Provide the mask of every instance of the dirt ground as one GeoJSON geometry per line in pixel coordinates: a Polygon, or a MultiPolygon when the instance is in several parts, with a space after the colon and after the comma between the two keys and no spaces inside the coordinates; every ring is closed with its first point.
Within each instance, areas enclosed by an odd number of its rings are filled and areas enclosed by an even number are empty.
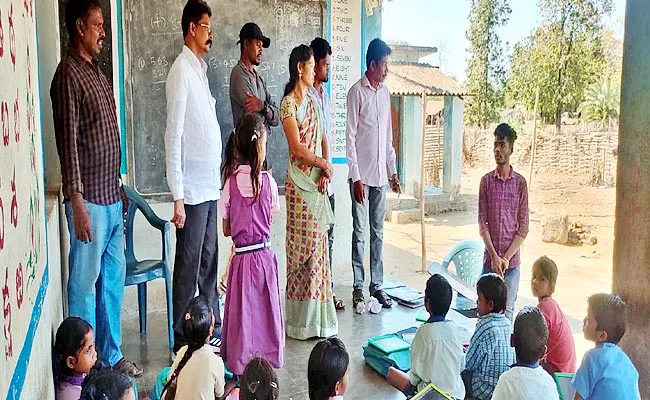
{"type": "MultiPolygon", "coordinates": [[[[530,231],[522,250],[522,271],[517,307],[536,304],[537,300],[533,298],[530,289],[531,267],[536,258],[546,254],[558,264],[559,276],[554,296],[569,319],[574,335],[579,363],[584,353],[594,345],[584,339],[582,333],[582,320],[586,313],[586,299],[593,293],[610,291],[612,282],[612,259],[614,234],[615,188],[600,188],[584,186],[568,177],[546,174],[533,176],[531,189],[529,193],[530,221],[530,231]],[[597,245],[568,246],[545,243],[541,240],[541,221],[544,216],[561,210],[567,213],[571,222],[579,221],[597,235],[597,245]]],[[[451,213],[432,216],[426,219],[427,264],[434,261],[440,261],[455,242],[471,238],[480,239],[477,223],[477,193],[481,176],[494,167],[486,166],[481,168],[463,169],[461,192],[468,204],[468,211],[460,213],[451,213]]],[[[415,288],[423,288],[426,276],[420,273],[421,236],[419,223],[402,225],[387,223],[385,230],[385,274],[391,275],[415,288]]],[[[513,166],[528,179],[528,166],[519,167],[513,166]]]]}

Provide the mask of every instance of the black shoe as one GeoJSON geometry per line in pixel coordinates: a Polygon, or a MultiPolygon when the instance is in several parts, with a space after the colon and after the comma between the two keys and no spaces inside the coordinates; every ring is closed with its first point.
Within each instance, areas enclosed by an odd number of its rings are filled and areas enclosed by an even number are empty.
{"type": "Polygon", "coordinates": [[[382,306],[384,308],[392,308],[392,304],[393,304],[392,300],[383,290],[379,289],[373,293],[371,296],[376,298],[382,306]]]}

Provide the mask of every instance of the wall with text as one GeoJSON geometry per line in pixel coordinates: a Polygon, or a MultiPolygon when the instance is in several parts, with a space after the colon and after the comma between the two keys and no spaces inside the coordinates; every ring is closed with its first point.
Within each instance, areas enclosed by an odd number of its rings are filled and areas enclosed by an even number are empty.
{"type": "Polygon", "coordinates": [[[3,78],[0,94],[0,127],[1,131],[0,154],[0,290],[2,294],[2,332],[0,336],[0,359],[2,363],[0,370],[0,396],[13,399],[21,391],[31,354],[33,339],[39,322],[48,283],[43,180],[43,160],[40,127],[40,109],[34,0],[0,0],[0,74],[3,78]]]}

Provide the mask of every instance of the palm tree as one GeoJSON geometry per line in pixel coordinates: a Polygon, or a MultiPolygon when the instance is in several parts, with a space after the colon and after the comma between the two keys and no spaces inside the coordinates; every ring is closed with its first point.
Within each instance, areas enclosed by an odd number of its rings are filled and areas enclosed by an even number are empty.
{"type": "Polygon", "coordinates": [[[611,79],[602,79],[589,86],[585,92],[585,99],[580,105],[578,109],[584,118],[591,120],[604,122],[609,117],[617,117],[619,109],[620,93],[618,85],[613,84],[611,79]]]}

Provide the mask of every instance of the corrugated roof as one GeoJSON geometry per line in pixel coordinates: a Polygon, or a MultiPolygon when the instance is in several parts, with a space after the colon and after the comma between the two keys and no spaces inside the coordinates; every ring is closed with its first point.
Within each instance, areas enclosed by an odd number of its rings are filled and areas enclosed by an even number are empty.
{"type": "Polygon", "coordinates": [[[466,89],[452,78],[445,75],[437,68],[429,64],[419,63],[394,62],[389,65],[389,72],[384,83],[389,87],[392,95],[399,96],[420,96],[424,93],[429,96],[461,96],[470,94],[466,89]]]}

